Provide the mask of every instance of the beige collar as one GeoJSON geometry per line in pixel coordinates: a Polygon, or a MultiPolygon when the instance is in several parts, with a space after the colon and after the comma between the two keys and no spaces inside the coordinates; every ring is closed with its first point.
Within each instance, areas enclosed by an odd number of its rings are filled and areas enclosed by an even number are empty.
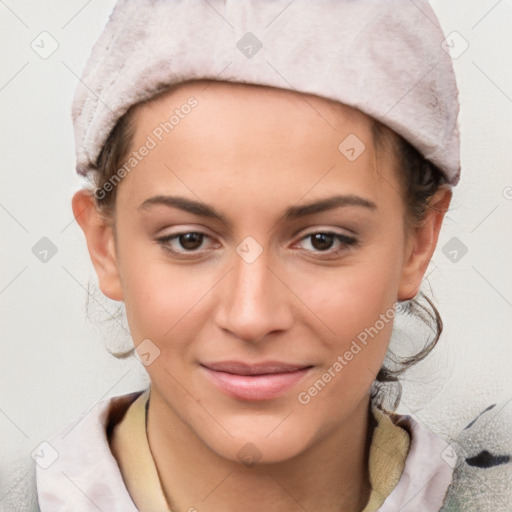
{"type": "Polygon", "coordinates": [[[394,424],[391,416],[372,406],[371,410],[377,423],[374,429],[369,454],[369,474],[372,490],[368,503],[362,512],[374,512],[379,508],[398,483],[402,474],[410,445],[410,436],[406,430],[394,424]]]}
{"type": "Polygon", "coordinates": [[[117,461],[128,491],[134,503],[140,512],[165,512],[170,510],[165,497],[147,439],[146,430],[146,406],[149,396],[149,389],[138,397],[130,406],[122,419],[115,427],[112,433],[110,444],[112,452],[117,461]]]}

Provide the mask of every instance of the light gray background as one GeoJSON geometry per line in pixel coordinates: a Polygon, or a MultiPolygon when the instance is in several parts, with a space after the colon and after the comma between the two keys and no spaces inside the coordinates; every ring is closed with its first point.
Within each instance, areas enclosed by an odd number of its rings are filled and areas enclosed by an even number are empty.
{"type": "MultiPolygon", "coordinates": [[[[8,473],[13,460],[29,454],[44,439],[74,419],[100,399],[142,388],[148,381],[139,361],[118,361],[108,354],[104,344],[123,336],[123,328],[107,322],[105,331],[86,319],[87,282],[96,282],[83,236],[72,215],[69,199],[80,183],[74,172],[74,147],[70,111],[73,92],[86,59],[114,4],[114,0],[56,0],[51,2],[0,0],[0,49],[2,57],[0,80],[1,158],[0,199],[1,251],[0,296],[1,345],[0,448],[0,482],[8,473]],[[45,60],[31,48],[31,44],[45,30],[58,42],[58,49],[45,60]],[[48,237],[59,251],[44,264],[31,250],[42,237],[48,237]]],[[[434,0],[433,5],[447,35],[456,30],[455,51],[466,41],[470,47],[454,61],[461,95],[462,177],[440,235],[439,245],[427,275],[430,284],[445,324],[444,335],[431,357],[407,376],[400,412],[413,414],[436,432],[448,435],[455,433],[488,402],[512,395],[512,270],[512,60],[512,0],[434,0]],[[469,249],[455,264],[442,251],[454,236],[469,249]]],[[[95,295],[93,315],[105,317],[117,306],[95,295]]],[[[1,489],[0,500],[8,489],[1,489]]]]}

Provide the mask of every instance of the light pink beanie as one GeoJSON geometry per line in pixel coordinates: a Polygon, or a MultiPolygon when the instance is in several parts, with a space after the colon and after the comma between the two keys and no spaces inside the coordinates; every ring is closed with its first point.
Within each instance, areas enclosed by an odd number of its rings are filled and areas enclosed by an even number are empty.
{"type": "Polygon", "coordinates": [[[173,84],[199,78],[273,86],[321,96],[356,108],[387,125],[407,140],[443,171],[449,183],[456,186],[460,175],[458,112],[458,93],[452,62],[439,21],[426,0],[120,0],[92,51],[77,87],[73,104],[73,116],[77,156],[77,173],[85,175],[92,169],[109,134],[121,116],[134,104],[149,99],[173,84]]]}

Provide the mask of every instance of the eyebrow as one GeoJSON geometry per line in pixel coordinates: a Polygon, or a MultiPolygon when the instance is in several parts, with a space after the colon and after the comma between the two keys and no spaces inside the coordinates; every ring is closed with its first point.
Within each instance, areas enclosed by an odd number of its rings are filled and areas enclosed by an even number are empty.
{"type": "MultiPolygon", "coordinates": [[[[359,196],[352,194],[338,195],[329,197],[306,204],[287,208],[282,217],[282,220],[291,220],[341,207],[356,206],[365,208],[371,211],[377,211],[377,206],[374,202],[359,196]]],[[[205,203],[178,196],[168,196],[158,195],[147,199],[138,207],[138,210],[148,210],[157,205],[162,205],[179,209],[199,216],[216,219],[230,227],[230,223],[224,215],[205,203]]]]}

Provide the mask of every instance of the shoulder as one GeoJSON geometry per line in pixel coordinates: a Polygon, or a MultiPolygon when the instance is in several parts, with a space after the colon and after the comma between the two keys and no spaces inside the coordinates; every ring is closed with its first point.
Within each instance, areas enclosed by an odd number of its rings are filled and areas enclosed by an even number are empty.
{"type": "MultiPolygon", "coordinates": [[[[388,416],[395,425],[407,432],[410,442],[408,450],[404,455],[402,474],[398,482],[379,509],[379,512],[395,512],[399,510],[406,512],[430,512],[437,511],[442,507],[447,490],[453,479],[453,467],[446,463],[445,458],[446,451],[449,447],[448,443],[436,435],[418,420],[409,415],[400,415],[387,412],[388,416]]],[[[393,454],[388,451],[388,456],[393,454]]]]}
{"type": "Polygon", "coordinates": [[[454,468],[453,480],[448,490],[442,512],[457,512],[462,510],[466,512],[510,512],[512,508],[512,395],[502,401],[488,405],[474,418],[467,425],[450,444],[457,458],[454,468]]]}
{"type": "Polygon", "coordinates": [[[85,500],[84,496],[95,496],[94,503],[103,510],[132,512],[136,510],[126,489],[116,461],[110,449],[109,441],[110,431],[121,419],[131,404],[144,391],[139,391],[98,401],[78,418],[40,444],[37,449],[40,455],[36,457],[30,475],[29,492],[24,500],[24,508],[12,508],[12,510],[48,511],[65,509],[72,502],[78,511],[98,510],[91,505],[91,500],[85,500]],[[110,489],[107,494],[104,489],[110,489]]]}

